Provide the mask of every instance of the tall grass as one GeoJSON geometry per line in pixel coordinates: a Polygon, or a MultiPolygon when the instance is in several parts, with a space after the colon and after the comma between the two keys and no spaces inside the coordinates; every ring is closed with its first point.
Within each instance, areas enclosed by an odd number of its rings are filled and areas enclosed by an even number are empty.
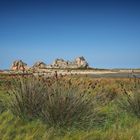
{"type": "MultiPolygon", "coordinates": [[[[53,140],[59,139],[64,140],[74,140],[80,139],[87,140],[91,139],[104,140],[108,139],[117,140],[127,140],[132,139],[139,140],[140,130],[140,120],[138,116],[134,111],[134,107],[139,108],[132,105],[132,101],[136,104],[140,102],[133,99],[140,99],[135,95],[138,94],[139,95],[140,84],[140,80],[136,79],[95,79],[87,77],[65,77],[56,81],[53,79],[44,79],[46,80],[39,79],[32,77],[27,78],[19,78],[14,80],[16,81],[12,83],[10,79],[10,85],[6,87],[6,90],[9,86],[10,94],[10,98],[2,90],[4,88],[0,88],[1,92],[0,93],[0,99],[9,99],[9,106],[11,111],[5,111],[0,114],[0,139],[27,139],[38,140],[36,139],[53,140]],[[39,106],[39,111],[33,112],[30,116],[30,112],[35,104],[35,109],[39,106]],[[121,110],[118,106],[116,98],[123,104],[121,110]],[[118,98],[121,93],[123,93],[121,97],[123,99],[118,98]],[[42,90],[37,89],[37,87],[42,87],[42,90]],[[23,121],[26,119],[34,121],[23,121]],[[129,97],[131,101],[131,104],[129,102],[129,97]],[[103,112],[101,115],[99,111],[103,112]],[[40,103],[42,100],[42,106],[40,103]],[[78,126],[81,129],[77,129],[78,126]],[[34,96],[31,95],[34,93],[34,96]],[[21,91],[21,87],[23,88],[21,91]]],[[[6,85],[8,84],[1,84],[2,87],[6,85]]],[[[136,109],[136,112],[140,112],[136,109]]],[[[3,107],[3,103],[1,107],[3,107]]]]}
{"type": "Polygon", "coordinates": [[[0,115],[2,113],[7,109],[5,101],[5,96],[2,94],[7,94],[3,91],[0,91],[0,115]]]}
{"type": "Polygon", "coordinates": [[[134,114],[139,118],[140,118],[140,90],[135,91],[131,92],[126,91],[125,90],[124,95],[119,102],[120,107],[124,110],[128,112],[130,112],[134,114]]]}
{"type": "Polygon", "coordinates": [[[61,127],[62,126],[68,126],[66,127],[77,125],[81,125],[82,127],[82,124],[86,125],[90,125],[91,121],[95,120],[97,116],[97,112],[95,111],[94,100],[91,98],[90,98],[89,94],[79,92],[79,90],[71,87],[67,87],[57,82],[53,87],[51,93],[52,94],[48,94],[45,104],[45,107],[42,112],[43,118],[46,122],[52,126],[56,125],[61,127]]]}
{"type": "Polygon", "coordinates": [[[9,105],[12,112],[17,116],[21,117],[23,119],[27,119],[31,120],[35,118],[39,117],[40,114],[44,105],[45,100],[45,96],[46,88],[44,85],[44,83],[40,81],[33,77],[31,78],[17,78],[13,81],[12,88],[9,92],[10,97],[9,101],[9,105]]]}
{"type": "Polygon", "coordinates": [[[103,119],[103,117],[97,115],[99,114],[92,98],[93,97],[88,94],[90,93],[79,92],[81,91],[74,87],[69,83],[54,81],[49,87],[47,81],[41,80],[37,80],[39,79],[32,77],[28,77],[30,78],[21,78],[14,82],[12,90],[10,91],[10,95],[11,97],[9,101],[10,105],[10,108],[14,115],[21,117],[21,118],[31,120],[35,118],[38,118],[42,120],[47,124],[50,126],[67,127],[72,127],[72,126],[76,127],[80,126],[87,127],[92,127],[96,122],[101,123],[102,123],[103,119]]]}
{"type": "Polygon", "coordinates": [[[4,104],[2,100],[0,100],[0,115],[3,111],[4,113],[5,108],[4,104]]]}
{"type": "Polygon", "coordinates": [[[122,84],[123,95],[120,99],[119,104],[122,109],[128,112],[130,112],[137,116],[139,119],[140,117],[140,92],[139,85],[140,87],[139,78],[138,81],[135,77],[134,83],[132,85],[130,90],[126,90],[128,89],[122,84]]]}

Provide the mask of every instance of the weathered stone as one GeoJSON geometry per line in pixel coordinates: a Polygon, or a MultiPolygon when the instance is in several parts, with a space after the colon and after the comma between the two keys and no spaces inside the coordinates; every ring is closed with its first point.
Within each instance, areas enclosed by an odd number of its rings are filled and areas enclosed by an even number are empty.
{"type": "Polygon", "coordinates": [[[88,64],[84,57],[83,56],[81,57],[77,57],[74,61],[70,62],[72,61],[66,61],[62,59],[57,59],[53,62],[52,67],[55,68],[87,68],[88,66],[88,64]]]}
{"type": "Polygon", "coordinates": [[[28,69],[27,64],[25,63],[21,60],[17,60],[13,62],[11,68],[11,70],[22,70],[23,71],[28,69]]]}
{"type": "MultiPolygon", "coordinates": [[[[82,68],[88,68],[88,64],[84,57],[82,56],[83,57],[78,57],[73,61],[66,61],[63,59],[57,59],[50,65],[46,65],[44,62],[40,61],[37,62],[30,68],[35,70],[40,69],[44,69],[49,68],[47,69],[51,68],[49,69],[53,68],[57,68],[64,69],[62,68],[66,69],[65,68],[71,69],[82,68]]],[[[18,61],[14,61],[11,68],[13,70],[26,70],[28,68],[26,63],[25,63],[21,60],[16,60],[18,61]]]]}
{"type": "Polygon", "coordinates": [[[52,66],[55,68],[67,68],[68,66],[68,62],[62,59],[57,59],[53,62],[52,66]]]}
{"type": "Polygon", "coordinates": [[[84,57],[83,56],[81,57],[77,57],[74,62],[77,66],[79,68],[87,68],[88,66],[88,64],[84,57]]]}
{"type": "Polygon", "coordinates": [[[39,61],[35,63],[32,68],[33,68],[37,69],[35,68],[40,69],[46,68],[46,64],[43,62],[39,61]]]}

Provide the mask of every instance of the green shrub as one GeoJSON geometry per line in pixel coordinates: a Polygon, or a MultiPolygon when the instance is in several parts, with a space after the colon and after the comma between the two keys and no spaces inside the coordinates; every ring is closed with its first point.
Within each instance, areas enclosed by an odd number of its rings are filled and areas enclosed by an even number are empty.
{"type": "Polygon", "coordinates": [[[0,114],[5,111],[5,106],[2,100],[0,100],[0,114]]]}
{"type": "Polygon", "coordinates": [[[120,107],[128,112],[130,112],[134,114],[138,117],[140,118],[140,90],[129,91],[129,92],[124,89],[123,97],[121,97],[121,100],[119,102],[120,107]]]}
{"type": "Polygon", "coordinates": [[[44,97],[45,95],[46,88],[43,82],[40,81],[33,77],[28,77],[30,78],[17,78],[13,81],[12,85],[12,89],[9,92],[10,97],[9,102],[10,108],[13,113],[14,114],[24,119],[29,119],[37,118],[39,116],[44,105],[45,99],[44,97]]]}
{"type": "Polygon", "coordinates": [[[82,93],[77,89],[67,85],[67,83],[63,84],[62,84],[58,82],[55,85],[54,84],[50,93],[52,94],[47,94],[47,97],[45,103],[45,108],[43,109],[42,116],[43,120],[47,122],[49,125],[54,126],[65,127],[78,126],[82,127],[82,125],[89,127],[89,125],[93,125],[98,119],[99,124],[100,123],[102,122],[101,116],[100,119],[98,115],[96,108],[97,109],[94,105],[94,101],[91,95],[91,98],[89,94],[90,93],[82,93]]]}
{"type": "Polygon", "coordinates": [[[31,120],[37,118],[39,118],[52,127],[52,126],[65,127],[70,127],[74,126],[75,127],[79,126],[85,128],[89,127],[93,127],[95,123],[102,123],[104,116],[99,116],[98,109],[95,105],[94,103],[95,103],[92,97],[89,93],[80,92],[80,91],[77,87],[77,89],[69,83],[67,83],[60,81],[53,81],[53,83],[52,84],[48,86],[47,79],[46,81],[37,79],[37,78],[30,77],[28,78],[19,78],[17,81],[13,82],[13,87],[11,91],[10,92],[10,101],[9,99],[10,107],[11,111],[17,116],[21,118],[31,120]]]}
{"type": "Polygon", "coordinates": [[[0,91],[0,114],[4,112],[7,108],[5,100],[6,100],[4,95],[7,93],[3,91],[0,91]]]}

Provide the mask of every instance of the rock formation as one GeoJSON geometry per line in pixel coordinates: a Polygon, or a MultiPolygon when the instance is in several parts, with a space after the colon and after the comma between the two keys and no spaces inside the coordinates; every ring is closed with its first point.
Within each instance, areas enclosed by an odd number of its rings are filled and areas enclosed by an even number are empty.
{"type": "Polygon", "coordinates": [[[53,62],[52,67],[57,68],[87,68],[88,66],[88,64],[84,57],[83,56],[81,57],[77,57],[74,61],[70,62],[72,61],[66,61],[62,59],[57,59],[53,62]]]}
{"type": "MultiPolygon", "coordinates": [[[[84,57],[82,56],[83,57],[78,57],[73,61],[66,61],[63,59],[56,59],[51,65],[47,65],[43,62],[39,61],[34,64],[31,68],[32,69],[45,69],[49,68],[47,69],[51,68],[49,69],[54,68],[58,68],[62,69],[65,68],[63,69],[67,68],[71,69],[84,68],[88,68],[88,64],[84,57]]],[[[21,60],[16,60],[18,61],[14,61],[11,68],[13,70],[26,70],[27,68],[27,64],[25,63],[21,60]]]]}
{"type": "Polygon", "coordinates": [[[87,68],[88,66],[88,64],[84,57],[83,56],[81,57],[77,57],[74,62],[77,66],[79,68],[87,68]]]}
{"type": "Polygon", "coordinates": [[[57,68],[67,68],[68,66],[68,62],[62,59],[57,59],[53,62],[52,67],[57,68]]]}
{"type": "Polygon", "coordinates": [[[21,60],[17,60],[13,62],[11,68],[11,70],[20,70],[24,71],[24,70],[28,69],[27,64],[25,63],[21,60]]]}
{"type": "Polygon", "coordinates": [[[46,68],[46,64],[43,62],[39,61],[35,63],[32,68],[37,69],[35,68],[41,69],[46,68]]]}

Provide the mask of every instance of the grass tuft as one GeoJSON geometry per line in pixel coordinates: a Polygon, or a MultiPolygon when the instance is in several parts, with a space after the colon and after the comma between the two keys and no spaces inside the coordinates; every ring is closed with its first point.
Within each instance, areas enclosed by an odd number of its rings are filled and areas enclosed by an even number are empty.
{"type": "Polygon", "coordinates": [[[35,118],[38,118],[41,112],[44,105],[45,100],[44,96],[45,96],[46,87],[44,86],[43,82],[40,81],[35,78],[19,78],[15,80],[12,85],[12,89],[9,92],[10,97],[9,100],[9,105],[11,110],[14,115],[18,116],[23,119],[27,120],[31,120],[35,118]]]}
{"type": "Polygon", "coordinates": [[[64,83],[56,81],[50,86],[44,81],[37,79],[33,77],[33,78],[29,77],[31,78],[20,78],[13,82],[12,90],[9,92],[11,97],[9,101],[10,108],[14,115],[26,120],[40,119],[50,126],[61,127],[75,127],[86,128],[93,127],[95,123],[101,124],[104,118],[104,115],[100,115],[97,107],[96,106],[92,97],[89,93],[84,93],[72,86],[68,83],[64,83]]]}

